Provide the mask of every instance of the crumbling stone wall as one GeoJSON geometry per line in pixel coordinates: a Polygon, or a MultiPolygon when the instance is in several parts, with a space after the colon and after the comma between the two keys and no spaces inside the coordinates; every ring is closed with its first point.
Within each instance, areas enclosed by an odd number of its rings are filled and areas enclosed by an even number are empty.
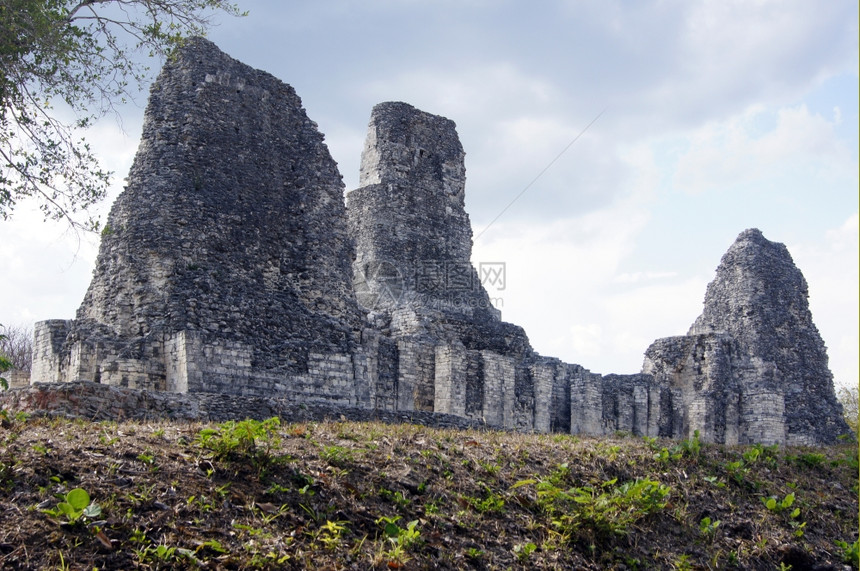
{"type": "Polygon", "coordinates": [[[535,353],[521,327],[501,321],[471,262],[472,232],[465,206],[465,156],[453,122],[402,103],[383,103],[373,108],[361,164],[360,185],[344,199],[340,173],[294,90],[274,77],[233,60],[205,39],[192,40],[164,68],[153,88],[140,146],[125,189],[111,210],[92,281],[75,320],[53,320],[36,323],[32,382],[71,382],[68,389],[16,389],[2,401],[33,410],[48,400],[71,414],[127,414],[139,405],[147,414],[227,416],[283,410],[288,403],[395,416],[455,418],[465,425],[485,425],[517,430],[602,435],[618,432],[687,439],[697,430],[705,442],[823,444],[848,431],[835,396],[824,346],[809,314],[806,283],[783,245],[767,241],[756,229],[743,232],[724,257],[706,294],[704,311],[686,336],[658,340],[647,350],[641,375],[603,375],[535,353]]]}

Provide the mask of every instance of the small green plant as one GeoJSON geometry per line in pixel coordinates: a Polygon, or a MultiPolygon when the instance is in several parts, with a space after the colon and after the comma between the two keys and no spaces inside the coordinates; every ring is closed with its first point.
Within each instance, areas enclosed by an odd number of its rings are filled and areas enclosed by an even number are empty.
{"type": "Polygon", "coordinates": [[[320,457],[332,466],[343,466],[353,461],[354,459],[354,454],[352,450],[340,446],[332,445],[323,448],[320,454],[320,457]]]}
{"type": "Polygon", "coordinates": [[[201,429],[196,438],[197,445],[212,452],[216,460],[234,460],[241,461],[249,458],[258,466],[272,459],[271,454],[273,448],[277,447],[281,443],[277,433],[280,426],[280,418],[273,417],[261,422],[251,419],[247,419],[240,421],[227,421],[214,428],[201,429]]]}
{"type": "Polygon", "coordinates": [[[797,461],[798,465],[806,467],[816,468],[822,465],[826,460],[826,456],[821,453],[802,453],[797,457],[797,461]]]}
{"type": "MultiPolygon", "coordinates": [[[[649,514],[657,512],[666,507],[670,488],[657,481],[645,479],[630,481],[617,485],[617,478],[602,483],[599,487],[588,486],[565,489],[555,485],[551,477],[536,483],[538,503],[552,519],[552,525],[566,535],[578,533],[605,535],[624,535],[632,524],[649,514]]],[[[511,489],[533,484],[535,480],[525,480],[515,483],[511,489]]]]}
{"type": "Polygon", "coordinates": [[[50,509],[42,510],[43,512],[55,517],[64,519],[71,524],[75,524],[83,518],[94,518],[101,515],[101,507],[91,501],[90,495],[83,488],[75,488],[66,493],[54,509],[50,509]]]}
{"type": "Polygon", "coordinates": [[[467,549],[465,556],[469,559],[474,560],[479,560],[483,557],[484,553],[483,551],[475,547],[471,547],[467,549]]]}
{"type": "Polygon", "coordinates": [[[717,529],[722,522],[719,520],[713,520],[709,517],[705,517],[701,519],[699,524],[700,532],[704,537],[710,541],[713,541],[716,535],[717,529]]]}
{"type": "Polygon", "coordinates": [[[505,502],[503,498],[493,492],[489,487],[485,486],[485,498],[480,498],[465,496],[463,499],[474,509],[480,513],[502,513],[504,510],[505,502]]]}
{"type": "MultiPolygon", "coordinates": [[[[788,509],[792,506],[795,500],[795,493],[789,493],[780,501],[777,496],[763,497],[762,501],[768,510],[779,513],[788,509]]],[[[799,507],[795,510],[799,516],[799,507]]]]}
{"type": "Polygon", "coordinates": [[[397,523],[401,518],[398,516],[389,517],[383,516],[376,520],[377,525],[382,525],[384,534],[387,541],[391,546],[388,550],[383,551],[382,555],[386,559],[389,568],[399,568],[408,561],[407,551],[416,545],[420,540],[420,532],[417,528],[419,521],[417,520],[410,521],[405,528],[401,528],[397,523]]]}
{"type": "Polygon", "coordinates": [[[842,551],[841,555],[843,562],[852,565],[856,568],[860,567],[860,541],[856,540],[851,544],[841,540],[836,540],[835,543],[838,548],[842,551]]]}
{"type": "Polygon", "coordinates": [[[756,463],[758,459],[761,455],[763,450],[763,446],[761,444],[757,444],[744,451],[742,455],[745,462],[750,465],[756,463]]]}
{"type": "Polygon", "coordinates": [[[726,470],[730,478],[738,484],[743,484],[747,483],[746,478],[749,473],[749,469],[743,460],[739,460],[726,463],[726,470]]]}
{"type": "Polygon", "coordinates": [[[801,513],[800,508],[796,508],[792,511],[788,512],[795,502],[795,495],[793,492],[786,495],[782,500],[778,500],[778,496],[763,497],[762,501],[768,510],[775,513],[788,513],[788,522],[793,531],[793,535],[798,538],[804,536],[806,523],[798,520],[801,513]]]}
{"type": "Polygon", "coordinates": [[[479,459],[478,463],[481,467],[483,469],[489,474],[494,476],[498,475],[501,470],[501,466],[497,464],[488,462],[480,461],[479,459]]]}
{"type": "Polygon", "coordinates": [[[282,516],[289,511],[289,504],[284,504],[277,508],[269,504],[258,505],[260,504],[254,506],[254,511],[263,521],[267,525],[276,519],[282,516]]]}
{"type": "Polygon", "coordinates": [[[321,526],[316,535],[315,539],[323,544],[326,549],[335,550],[340,544],[342,535],[347,528],[344,522],[340,521],[334,522],[327,520],[326,523],[321,526]]]}
{"type": "Polygon", "coordinates": [[[385,488],[380,488],[379,493],[380,497],[384,498],[391,501],[397,505],[402,507],[406,507],[410,505],[411,501],[400,491],[394,492],[385,488]]]}
{"type": "Polygon", "coordinates": [[[527,561],[533,552],[537,549],[537,545],[531,542],[523,544],[518,544],[513,547],[513,551],[517,559],[520,563],[527,561]]]}
{"type": "Polygon", "coordinates": [[[700,434],[699,430],[694,430],[693,438],[682,440],[679,445],[681,451],[684,456],[695,458],[699,457],[701,450],[700,434]]]}
{"type": "Polygon", "coordinates": [[[223,546],[220,542],[214,539],[211,539],[201,543],[197,546],[196,551],[197,552],[204,550],[209,550],[216,553],[220,554],[224,554],[229,552],[223,546]]]}
{"type": "Polygon", "coordinates": [[[666,447],[658,448],[656,444],[656,439],[652,439],[646,441],[651,449],[655,451],[653,458],[659,462],[664,463],[668,463],[671,461],[678,461],[685,457],[696,459],[700,456],[701,448],[700,434],[698,430],[695,430],[692,438],[683,440],[670,448],[666,447]]]}
{"type": "Polygon", "coordinates": [[[673,565],[673,568],[677,571],[692,571],[693,568],[690,562],[690,556],[686,554],[682,554],[678,559],[673,565]]]}
{"type": "Polygon", "coordinates": [[[705,476],[704,479],[707,482],[717,487],[718,488],[725,488],[726,484],[723,482],[719,481],[718,477],[712,476],[705,476]]]}
{"type": "Polygon", "coordinates": [[[141,562],[154,562],[160,567],[161,563],[171,565],[181,557],[185,557],[197,566],[201,563],[195,556],[194,552],[190,550],[160,544],[156,546],[148,546],[136,551],[137,555],[141,562]]]}

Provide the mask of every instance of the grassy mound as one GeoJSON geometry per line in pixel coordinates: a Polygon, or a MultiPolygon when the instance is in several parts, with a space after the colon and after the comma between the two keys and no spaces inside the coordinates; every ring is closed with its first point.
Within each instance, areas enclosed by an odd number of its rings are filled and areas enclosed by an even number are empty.
{"type": "Polygon", "coordinates": [[[620,436],[612,439],[433,429],[422,426],[342,422],[281,424],[277,419],[216,424],[91,422],[75,420],[5,416],[0,421],[0,567],[11,569],[471,569],[842,569],[857,565],[858,468],[857,447],[851,444],[821,449],[701,445],[696,438],[682,443],[620,436]]]}

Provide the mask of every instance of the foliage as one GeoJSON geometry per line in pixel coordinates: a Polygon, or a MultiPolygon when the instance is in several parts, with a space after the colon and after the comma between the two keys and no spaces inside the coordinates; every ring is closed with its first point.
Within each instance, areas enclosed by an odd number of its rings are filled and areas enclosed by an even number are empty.
{"type": "Polygon", "coordinates": [[[382,525],[384,534],[391,548],[382,551],[382,557],[386,560],[388,568],[400,568],[410,559],[406,552],[413,548],[420,542],[420,532],[417,528],[419,520],[410,521],[404,529],[396,524],[400,520],[400,516],[388,517],[383,516],[376,521],[377,525],[382,525]]]}
{"type": "Polygon", "coordinates": [[[32,355],[33,333],[32,327],[28,326],[4,326],[0,323],[0,356],[8,361],[10,368],[23,371],[30,372],[32,365],[32,355]]]}
{"type": "Polygon", "coordinates": [[[240,421],[227,421],[214,428],[205,428],[198,433],[196,443],[203,448],[211,450],[216,460],[239,460],[251,458],[256,464],[271,459],[271,450],[279,445],[278,430],[280,426],[280,418],[273,417],[261,422],[251,419],[247,419],[240,421]]]}
{"type": "MultiPolygon", "coordinates": [[[[657,512],[665,508],[670,488],[657,481],[648,479],[638,479],[617,485],[617,477],[595,486],[572,487],[566,490],[551,478],[537,482],[536,487],[539,503],[552,518],[553,525],[565,534],[583,533],[604,536],[625,534],[630,526],[649,514],[657,512]]],[[[515,483],[512,489],[534,483],[533,479],[515,483]]]]}
{"type": "Polygon", "coordinates": [[[670,448],[666,447],[659,448],[656,444],[656,439],[646,437],[645,441],[651,449],[656,451],[654,455],[654,459],[667,464],[670,460],[677,461],[685,457],[695,460],[699,457],[701,450],[700,432],[696,429],[692,438],[683,440],[670,448]]]}
{"type": "Polygon", "coordinates": [[[0,182],[0,218],[8,218],[18,201],[26,197],[35,197],[46,218],[65,220],[73,226],[94,229],[98,226],[92,218],[82,224],[74,214],[86,210],[105,196],[111,174],[102,168],[87,142],[79,133],[118,105],[126,102],[151,76],[144,57],[165,57],[187,37],[203,34],[211,24],[213,13],[219,11],[241,16],[237,7],[227,0],[0,0],[0,182]]]}
{"type": "Polygon", "coordinates": [[[62,498],[62,501],[57,504],[56,508],[43,510],[46,513],[55,517],[63,518],[69,523],[73,524],[78,522],[82,518],[93,518],[97,517],[102,513],[99,505],[91,502],[90,494],[81,488],[75,488],[66,493],[62,498]]]}
{"type": "MultiPolygon", "coordinates": [[[[6,336],[0,333],[0,374],[13,368],[13,362],[6,356],[2,344],[6,341],[6,336]]],[[[9,389],[8,381],[4,378],[0,376],[0,389],[5,390],[9,389]]]]}
{"type": "Polygon", "coordinates": [[[856,568],[860,567],[860,541],[856,540],[851,544],[841,540],[836,540],[835,543],[842,551],[841,555],[844,562],[852,565],[856,568]]]}
{"type": "Polygon", "coordinates": [[[516,556],[519,562],[523,562],[527,561],[531,554],[537,549],[537,545],[532,542],[528,542],[524,544],[518,544],[513,547],[513,551],[516,556]]]}
{"type": "Polygon", "coordinates": [[[706,516],[700,520],[699,526],[700,532],[703,536],[711,540],[713,540],[717,530],[721,523],[721,520],[713,520],[709,517],[706,516]]]}
{"type": "MultiPolygon", "coordinates": [[[[773,496],[762,498],[762,501],[769,511],[781,512],[791,507],[795,500],[795,493],[788,493],[781,502],[776,496],[773,496]]],[[[799,514],[799,509],[795,511],[799,514]]]]}
{"type": "Polygon", "coordinates": [[[637,439],[577,439],[503,432],[442,430],[424,426],[339,422],[305,422],[262,429],[264,423],[110,422],[93,423],[38,416],[22,421],[0,410],[0,527],[3,531],[0,568],[60,568],[59,552],[70,569],[281,569],[527,568],[532,569],[779,569],[787,554],[807,552],[816,566],[838,566],[850,557],[856,534],[856,466],[845,458],[857,449],[848,443],[825,448],[702,445],[697,461],[684,457],[667,465],[653,459],[654,446],[673,446],[667,440],[650,445],[637,439]],[[75,486],[97,493],[104,516],[70,523],[65,515],[46,516],[42,508],[79,502],[65,493],[75,486]],[[805,453],[823,454],[826,459],[813,469],[788,457],[805,453]],[[742,464],[744,485],[735,485],[725,466],[734,460],[742,464]],[[263,476],[257,463],[267,459],[290,458],[289,464],[267,465],[263,476]],[[501,466],[497,475],[483,466],[501,466]],[[51,496],[63,484],[62,497],[51,496]]]}

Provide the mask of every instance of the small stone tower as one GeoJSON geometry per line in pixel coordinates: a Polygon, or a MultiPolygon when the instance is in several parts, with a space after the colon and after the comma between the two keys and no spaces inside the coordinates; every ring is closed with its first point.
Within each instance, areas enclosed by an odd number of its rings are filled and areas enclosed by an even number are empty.
{"type": "Polygon", "coordinates": [[[794,444],[821,444],[835,442],[838,436],[850,432],[841,415],[841,407],[836,398],[825,347],[809,311],[807,283],[784,245],[767,240],[758,229],[750,229],[741,233],[723,257],[713,280],[707,288],[703,313],[693,324],[687,336],[657,340],[647,351],[643,370],[681,390],[688,407],[686,424],[700,430],[711,440],[726,442],[774,442],[794,444]]]}

